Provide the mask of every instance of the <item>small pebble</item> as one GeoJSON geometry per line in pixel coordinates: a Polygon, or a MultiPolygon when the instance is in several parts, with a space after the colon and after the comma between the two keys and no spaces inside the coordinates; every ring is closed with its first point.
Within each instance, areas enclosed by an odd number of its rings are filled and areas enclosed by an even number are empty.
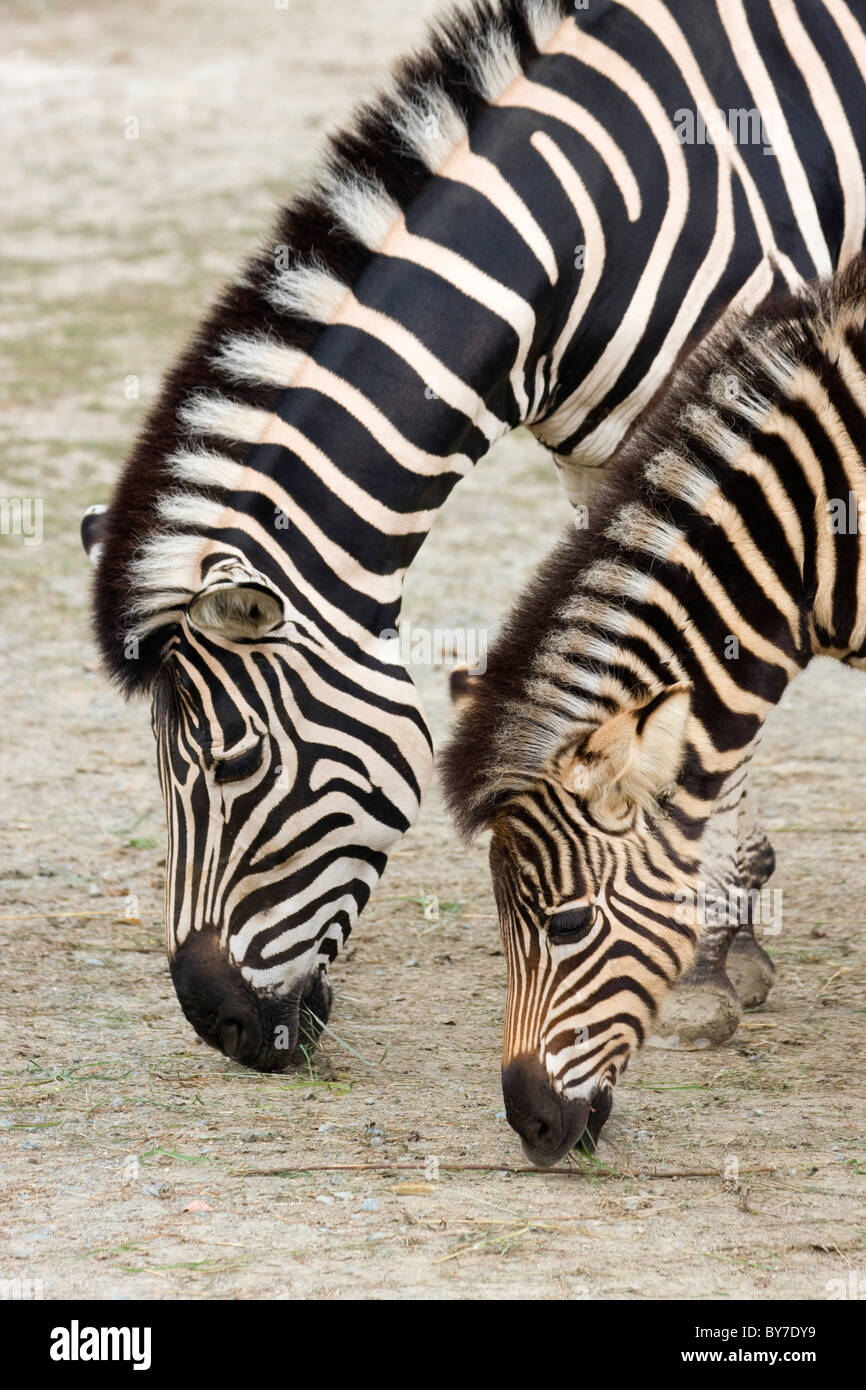
{"type": "Polygon", "coordinates": [[[371,1212],[379,1210],[381,1206],[381,1202],[379,1198],[371,1197],[363,1200],[361,1210],[371,1212]]]}

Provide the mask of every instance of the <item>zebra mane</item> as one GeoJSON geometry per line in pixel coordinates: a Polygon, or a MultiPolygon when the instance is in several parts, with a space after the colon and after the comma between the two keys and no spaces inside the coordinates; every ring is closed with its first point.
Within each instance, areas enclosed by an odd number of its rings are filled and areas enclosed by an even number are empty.
{"type": "Polygon", "coordinates": [[[209,534],[241,477],[241,468],[261,425],[291,381],[296,370],[401,211],[405,210],[478,118],[534,60],[570,11],[569,0],[470,0],[467,7],[455,9],[430,30],[424,47],[398,64],[387,89],[357,110],[346,127],[329,137],[322,167],[312,183],[280,210],[272,236],[225,289],[166,378],[121,475],[104,521],[103,542],[94,584],[94,617],[98,641],[109,673],[127,695],[152,687],[166,638],[200,582],[200,559],[209,534]]]}
{"type": "MultiPolygon", "coordinates": [[[[708,495],[738,463],[748,444],[748,431],[758,428],[789,389],[799,367],[820,368],[821,358],[833,361],[843,343],[846,328],[862,329],[866,318],[866,253],[861,253],[840,273],[791,293],[770,297],[750,316],[734,312],[722,318],[707,338],[680,361],[615,455],[592,509],[592,533],[571,526],[525,587],[488,652],[486,673],[474,679],[461,705],[456,730],[439,763],[446,799],[459,830],[468,840],[490,826],[508,798],[536,783],[566,739],[585,727],[587,733],[617,709],[611,690],[620,687],[623,703],[638,703],[657,693],[628,660],[618,636],[627,630],[630,612],[649,592],[653,557],[665,559],[708,495]]],[[[670,684],[680,678],[672,669],[670,684]]]]}

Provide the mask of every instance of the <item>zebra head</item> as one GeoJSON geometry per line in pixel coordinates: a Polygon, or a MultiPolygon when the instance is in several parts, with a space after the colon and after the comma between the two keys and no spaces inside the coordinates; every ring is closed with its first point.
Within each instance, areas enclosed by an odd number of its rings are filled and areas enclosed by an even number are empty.
{"type": "MultiPolygon", "coordinates": [[[[612,1086],[648,1033],[662,999],[692,958],[694,937],[682,888],[690,882],[683,860],[675,862],[665,842],[663,800],[680,773],[690,701],[688,688],[676,685],[647,703],[617,712],[600,725],[576,727],[534,777],[522,776],[496,794],[485,822],[491,828],[490,867],[507,965],[507,992],[501,1079],[508,1121],[521,1137],[526,1156],[540,1167],[552,1166],[586,1135],[594,1145],[612,1107],[612,1086]]],[[[452,807],[460,791],[451,749],[445,775],[452,807]]]]}
{"type": "MultiPolygon", "coordinates": [[[[412,823],[432,769],[431,744],[415,686],[384,645],[337,647],[312,618],[295,610],[270,580],[236,556],[212,555],[201,589],[176,613],[167,634],[153,688],[152,719],[168,828],[165,926],[171,974],[184,1012],[204,1041],[258,1070],[281,1070],[327,1020],[331,998],[326,969],[348,936],[385,866],[390,848],[412,823]]],[[[98,522],[85,520],[85,539],[98,537],[98,522]]]]}

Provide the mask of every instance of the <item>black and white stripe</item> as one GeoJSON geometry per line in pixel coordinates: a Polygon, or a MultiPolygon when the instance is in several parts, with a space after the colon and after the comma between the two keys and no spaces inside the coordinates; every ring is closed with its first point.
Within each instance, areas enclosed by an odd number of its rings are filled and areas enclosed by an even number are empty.
{"type": "MultiPolygon", "coordinates": [[[[318,180],[283,212],[269,246],[246,264],[169,376],[101,523],[95,606],[99,640],[110,672],[126,692],[157,692],[156,725],[170,826],[169,947],[186,1010],[211,1040],[238,1047],[239,1013],[269,999],[304,997],[355,920],[393,842],[411,821],[430,772],[430,740],[412,683],[382,635],[398,622],[403,578],[449,491],[502,434],[524,421],[559,458],[570,486],[576,464],[603,464],[689,340],[702,334],[728,302],[753,305],[776,283],[793,285],[844,260],[863,243],[866,100],[862,0],[767,0],[696,7],[685,0],[595,0],[584,12],[563,0],[483,0],[436,29],[421,54],[404,62],[390,90],[333,139],[318,180]],[[779,140],[774,156],[733,141],[681,145],[674,129],[678,110],[764,106],[779,140]],[[258,738],[263,761],[229,796],[214,769],[258,738]],[[278,793],[263,769],[280,767],[278,793]]],[[[257,1021],[239,1054],[259,1065],[276,1063],[257,1021]]]]}
{"type": "Polygon", "coordinates": [[[866,488],[866,254],[838,276],[730,323],[681,367],[668,393],[620,453],[599,534],[588,549],[570,534],[547,561],[518,605],[467,701],[444,765],[450,802],[465,833],[493,827],[491,863],[509,974],[502,1075],[510,1119],[539,1163],[556,1162],[587,1126],[595,1137],[610,1107],[610,1088],[651,1028],[668,991],[692,961],[699,933],[710,941],[707,988],[718,988],[732,931],[706,924],[700,907],[705,841],[717,810],[741,781],[761,727],[793,677],[817,654],[866,669],[866,523],[861,527],[866,488]]]}

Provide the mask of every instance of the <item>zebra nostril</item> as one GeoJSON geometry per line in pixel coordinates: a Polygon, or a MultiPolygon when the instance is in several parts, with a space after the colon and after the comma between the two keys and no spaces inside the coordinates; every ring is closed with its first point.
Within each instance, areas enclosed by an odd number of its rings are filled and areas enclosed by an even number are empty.
{"type": "Polygon", "coordinates": [[[552,1135],[551,1126],[542,1119],[524,1121],[521,1127],[522,1136],[530,1145],[542,1148],[550,1146],[552,1135]]]}

